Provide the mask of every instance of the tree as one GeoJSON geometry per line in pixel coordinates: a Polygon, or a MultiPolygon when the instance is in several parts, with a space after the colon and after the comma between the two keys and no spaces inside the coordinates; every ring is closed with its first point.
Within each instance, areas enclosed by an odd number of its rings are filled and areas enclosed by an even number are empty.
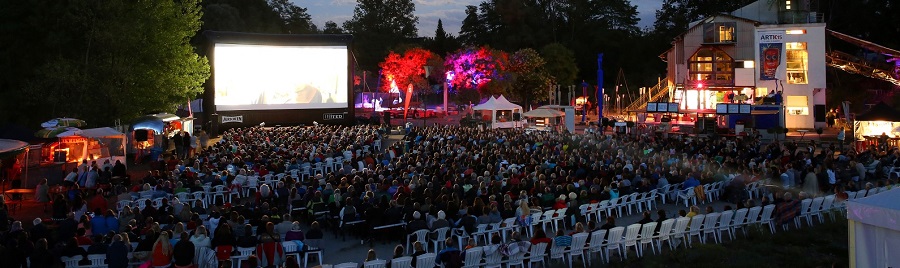
{"type": "Polygon", "coordinates": [[[327,21],[324,26],[323,33],[326,34],[343,34],[344,30],[337,25],[334,21],[327,21]]]}
{"type": "Polygon", "coordinates": [[[414,88],[425,88],[429,85],[425,76],[425,66],[427,62],[437,56],[430,51],[420,48],[412,48],[400,53],[390,52],[388,56],[379,65],[383,72],[382,79],[382,90],[387,91],[391,88],[391,82],[395,82],[397,87],[404,90],[408,84],[413,84],[414,88]]]}
{"type": "Polygon", "coordinates": [[[287,0],[269,0],[269,4],[282,20],[283,33],[294,34],[304,34],[317,33],[318,31],[316,25],[311,20],[311,16],[307,13],[307,9],[298,6],[287,0]]]}
{"type": "Polygon", "coordinates": [[[468,46],[476,46],[485,44],[483,39],[486,32],[485,26],[479,19],[478,7],[472,5],[466,6],[466,16],[462,22],[459,34],[459,38],[462,44],[468,46]]]}
{"type": "Polygon", "coordinates": [[[552,83],[561,84],[570,84],[575,81],[575,79],[578,74],[578,67],[576,66],[574,52],[563,45],[558,43],[554,43],[543,47],[541,50],[541,55],[547,64],[544,65],[547,72],[553,79],[552,83]]]}
{"type": "Polygon", "coordinates": [[[442,20],[439,19],[435,33],[433,38],[425,38],[425,45],[428,49],[441,56],[445,56],[449,52],[459,49],[459,45],[457,40],[454,36],[449,34],[444,30],[442,20]]]}
{"type": "Polygon", "coordinates": [[[183,104],[203,91],[203,84],[209,76],[209,67],[206,58],[198,56],[188,42],[200,28],[201,9],[199,0],[190,0],[88,1],[61,2],[49,0],[19,1],[0,1],[0,5],[10,12],[17,12],[21,15],[0,16],[3,39],[21,39],[15,42],[0,42],[0,50],[6,60],[0,61],[0,68],[6,76],[0,82],[4,97],[0,102],[0,114],[7,117],[0,120],[32,123],[58,116],[81,117],[96,126],[112,124],[115,119],[127,120],[149,112],[165,111],[174,112],[176,105],[183,104]],[[28,16],[29,20],[20,20],[20,16],[28,16]]]}
{"type": "Polygon", "coordinates": [[[448,74],[448,82],[456,92],[468,90],[477,90],[481,96],[505,92],[508,86],[510,77],[507,72],[509,61],[509,57],[507,53],[486,47],[475,48],[471,47],[459,50],[445,57],[444,67],[448,74]]]}
{"type": "Polygon", "coordinates": [[[521,100],[527,105],[534,101],[541,101],[549,99],[549,87],[553,78],[549,75],[544,67],[545,62],[538,52],[533,49],[528,48],[517,51],[510,56],[509,69],[514,82],[510,88],[510,95],[515,99],[521,100]]]}
{"type": "Polygon", "coordinates": [[[354,35],[355,48],[360,67],[365,70],[372,70],[376,68],[378,63],[387,55],[390,49],[408,39],[417,37],[417,29],[418,17],[414,15],[415,5],[412,0],[358,0],[352,18],[343,24],[344,30],[354,35]]]}

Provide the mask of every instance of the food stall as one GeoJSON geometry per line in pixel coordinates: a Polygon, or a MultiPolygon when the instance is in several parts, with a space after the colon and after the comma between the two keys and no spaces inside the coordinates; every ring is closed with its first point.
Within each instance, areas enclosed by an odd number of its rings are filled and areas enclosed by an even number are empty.
{"type": "Polygon", "coordinates": [[[869,145],[874,145],[878,144],[878,140],[882,134],[888,135],[891,146],[897,146],[898,140],[900,140],[900,113],[892,107],[882,102],[877,104],[863,114],[857,115],[853,123],[854,127],[854,133],[858,148],[862,149],[869,145]]]}
{"type": "Polygon", "coordinates": [[[55,163],[81,162],[84,160],[95,161],[101,164],[108,159],[112,163],[118,160],[125,164],[125,153],[126,135],[112,128],[106,127],[101,128],[85,129],[84,130],[74,129],[56,135],[59,140],[43,145],[41,148],[42,162],[57,162],[55,163]]]}
{"type": "Polygon", "coordinates": [[[523,114],[528,121],[529,128],[540,130],[550,130],[554,128],[559,125],[560,117],[564,117],[566,113],[556,110],[539,108],[527,112],[523,114]]]}
{"type": "Polygon", "coordinates": [[[183,131],[187,132],[193,135],[193,117],[182,118],[173,114],[165,113],[159,113],[143,116],[138,118],[133,121],[129,129],[129,142],[132,144],[128,148],[135,151],[138,159],[145,154],[149,154],[151,160],[155,160],[157,156],[166,150],[169,145],[164,141],[183,131]]]}

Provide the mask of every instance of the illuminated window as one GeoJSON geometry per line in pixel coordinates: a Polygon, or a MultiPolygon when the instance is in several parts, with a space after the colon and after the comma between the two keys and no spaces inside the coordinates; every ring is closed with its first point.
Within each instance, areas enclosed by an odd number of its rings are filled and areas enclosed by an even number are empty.
{"type": "Polygon", "coordinates": [[[787,115],[809,115],[808,106],[808,100],[807,96],[787,96],[785,105],[787,110],[787,115]]]}
{"type": "Polygon", "coordinates": [[[757,87],[755,90],[755,97],[764,97],[768,95],[769,93],[768,88],[762,87],[757,87]]]}
{"type": "Polygon", "coordinates": [[[807,43],[803,42],[790,42],[786,44],[786,63],[787,79],[789,84],[807,84],[808,58],[807,43]]]}
{"type": "Polygon", "coordinates": [[[701,82],[705,85],[716,86],[729,86],[734,84],[734,61],[728,54],[721,50],[709,47],[699,49],[689,60],[690,76],[692,80],[701,82]]]}
{"type": "Polygon", "coordinates": [[[736,22],[718,22],[716,23],[708,23],[704,25],[704,43],[735,43],[736,41],[735,31],[736,27],[736,22]]]}
{"type": "Polygon", "coordinates": [[[785,2],[785,6],[786,10],[790,10],[791,8],[791,2],[790,0],[786,0],[785,2]]]}

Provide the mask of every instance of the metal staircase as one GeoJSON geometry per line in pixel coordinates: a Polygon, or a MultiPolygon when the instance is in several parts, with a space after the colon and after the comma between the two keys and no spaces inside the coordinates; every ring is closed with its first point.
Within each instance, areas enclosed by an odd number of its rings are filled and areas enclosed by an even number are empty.
{"type": "Polygon", "coordinates": [[[664,78],[659,81],[658,84],[648,89],[649,98],[645,96],[641,96],[634,101],[626,107],[624,111],[629,111],[644,110],[648,102],[655,102],[660,100],[667,96],[669,91],[668,80],[664,78]]]}

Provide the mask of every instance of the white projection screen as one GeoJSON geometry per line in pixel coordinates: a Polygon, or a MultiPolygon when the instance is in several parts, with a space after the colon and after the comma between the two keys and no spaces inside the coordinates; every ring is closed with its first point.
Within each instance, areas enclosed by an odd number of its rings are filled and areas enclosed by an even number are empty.
{"type": "Polygon", "coordinates": [[[304,46],[262,45],[215,43],[213,61],[215,97],[214,102],[217,110],[224,111],[237,110],[323,109],[340,108],[348,108],[348,46],[304,46]]]}

